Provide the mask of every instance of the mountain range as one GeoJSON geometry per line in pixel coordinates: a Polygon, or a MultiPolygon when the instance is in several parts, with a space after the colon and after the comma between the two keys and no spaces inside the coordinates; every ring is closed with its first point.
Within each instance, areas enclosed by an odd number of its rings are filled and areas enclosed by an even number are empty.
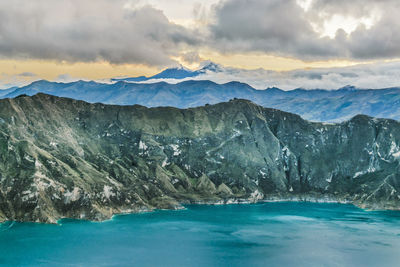
{"type": "Polygon", "coordinates": [[[222,67],[212,62],[210,62],[198,70],[193,71],[182,66],[175,68],[168,68],[157,74],[149,77],[143,76],[136,77],[118,78],[114,78],[110,80],[114,81],[138,82],[162,79],[173,79],[180,80],[188,78],[193,78],[199,76],[208,72],[215,73],[222,71],[222,67]]]}
{"type": "Polygon", "coordinates": [[[55,222],[64,217],[97,220],[108,219],[115,213],[132,212],[157,208],[180,208],[182,203],[229,203],[277,199],[309,199],[350,202],[364,208],[375,209],[398,209],[400,201],[400,123],[393,120],[372,118],[361,114],[348,121],[337,124],[315,123],[304,120],[298,115],[259,106],[247,100],[238,99],[218,104],[186,109],[168,107],[148,108],[139,105],[127,106],[96,104],[39,93],[35,95],[0,100],[0,220],[55,222]]]}
{"type": "Polygon", "coordinates": [[[40,92],[57,96],[74,98],[92,103],[100,102],[105,104],[128,105],[140,104],[148,107],[165,106],[172,106],[180,108],[187,108],[228,101],[234,98],[241,98],[250,100],[265,107],[274,108],[301,115],[305,119],[313,121],[330,122],[339,122],[347,120],[358,114],[363,114],[375,117],[388,118],[400,120],[400,88],[370,89],[359,89],[349,86],[336,90],[323,90],[319,89],[311,90],[299,89],[284,91],[277,88],[270,88],[263,90],[257,90],[247,84],[238,82],[231,82],[223,84],[219,84],[209,81],[197,81],[193,80],[185,81],[175,84],[170,84],[165,82],[151,83],[133,83],[122,81],[109,84],[103,83],[80,81],[68,83],[59,83],[40,80],[23,87],[7,89],[0,92],[0,98],[12,98],[24,94],[32,96],[40,92]]]}

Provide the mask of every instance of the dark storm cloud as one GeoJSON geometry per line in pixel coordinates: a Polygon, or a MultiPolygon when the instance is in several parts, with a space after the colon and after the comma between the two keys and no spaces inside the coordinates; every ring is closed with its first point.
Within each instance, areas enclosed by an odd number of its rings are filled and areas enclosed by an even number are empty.
{"type": "Polygon", "coordinates": [[[24,0],[14,0],[12,1],[0,1],[0,55],[4,57],[50,59],[72,61],[91,61],[104,60],[113,63],[141,63],[151,65],[166,65],[171,63],[170,56],[178,56],[180,46],[195,45],[198,38],[190,31],[181,26],[171,23],[162,12],[149,6],[135,7],[127,6],[127,1],[117,0],[100,0],[96,1],[78,0],[57,1],[49,0],[28,1],[24,0]]]}
{"type": "Polygon", "coordinates": [[[209,26],[215,40],[214,45],[222,50],[231,51],[239,50],[244,51],[257,51],[272,52],[280,55],[291,54],[302,54],[305,56],[326,56],[335,54],[334,44],[326,38],[319,39],[317,34],[306,20],[301,14],[305,12],[301,8],[294,0],[283,1],[273,0],[268,1],[248,0],[229,0],[231,1],[222,2],[215,7],[215,23],[209,26]]]}
{"type": "Polygon", "coordinates": [[[370,59],[400,57],[400,20],[398,16],[400,9],[400,2],[387,0],[380,1],[364,0],[347,1],[343,0],[332,1],[322,0],[313,0],[307,10],[301,8],[297,1],[293,0],[282,1],[278,0],[261,1],[257,0],[229,0],[216,5],[214,11],[214,22],[209,26],[213,39],[212,45],[223,52],[246,51],[258,51],[286,56],[292,56],[304,59],[322,59],[339,58],[370,59]],[[343,29],[338,29],[335,38],[323,37],[314,29],[323,27],[326,22],[335,15],[340,15],[344,17],[351,17],[357,19],[379,17],[373,26],[368,29],[362,23],[350,34],[345,33],[343,29]]]}
{"type": "Polygon", "coordinates": [[[80,61],[89,62],[102,60],[117,64],[124,63],[138,63],[156,66],[166,66],[175,62],[170,58],[179,57],[190,63],[200,60],[198,48],[232,53],[259,52],[308,60],[347,59],[379,59],[400,57],[400,20],[398,16],[400,9],[400,2],[392,0],[377,1],[373,0],[313,0],[307,10],[303,9],[296,0],[224,0],[213,6],[211,16],[197,10],[194,16],[203,22],[194,27],[185,27],[172,23],[157,6],[142,5],[138,6],[139,0],[61,0],[14,0],[12,1],[0,1],[0,58],[9,58],[63,60],[73,62],[80,61]],[[320,29],[335,15],[358,18],[378,17],[370,29],[360,24],[350,35],[339,29],[334,38],[324,37],[315,29],[320,29]]]}

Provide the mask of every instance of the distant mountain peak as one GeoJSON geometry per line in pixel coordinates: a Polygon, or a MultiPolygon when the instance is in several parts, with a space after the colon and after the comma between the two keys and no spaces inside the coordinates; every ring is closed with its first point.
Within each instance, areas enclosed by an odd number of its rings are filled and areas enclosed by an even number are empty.
{"type": "Polygon", "coordinates": [[[338,90],[345,91],[357,91],[358,89],[358,88],[352,85],[347,85],[343,87],[338,89],[338,90]]]}
{"type": "Polygon", "coordinates": [[[191,70],[180,64],[176,67],[172,67],[167,69],[173,69],[180,70],[191,71],[191,70]]]}
{"type": "Polygon", "coordinates": [[[279,88],[275,87],[270,87],[265,90],[268,90],[268,92],[285,92],[285,91],[279,88]]]}
{"type": "Polygon", "coordinates": [[[191,70],[187,68],[182,65],[165,69],[159,73],[149,77],[143,76],[134,77],[128,78],[115,78],[110,80],[114,81],[141,82],[156,79],[174,79],[181,80],[187,78],[192,78],[209,72],[213,72],[215,73],[223,71],[223,67],[220,65],[213,62],[208,62],[197,70],[191,70]]]}
{"type": "Polygon", "coordinates": [[[217,83],[213,80],[201,79],[207,76],[199,76],[194,79],[187,78],[176,83],[171,83],[167,80],[158,79],[148,83],[128,82],[123,80],[113,83],[98,83],[91,81],[79,81],[66,83],[60,82],[50,82],[42,79],[26,86],[0,91],[0,98],[12,98],[23,94],[32,95],[42,92],[48,94],[82,100],[94,103],[98,102],[110,104],[129,105],[138,104],[149,107],[162,106],[173,106],[183,108],[199,106],[227,101],[233,98],[243,98],[248,99],[260,105],[299,114],[306,119],[313,121],[335,122],[347,120],[360,112],[370,116],[395,119],[400,120],[400,104],[398,100],[400,95],[400,88],[394,88],[382,90],[370,90],[358,89],[353,86],[347,86],[337,90],[311,89],[298,89],[285,91],[275,87],[271,87],[264,90],[257,90],[245,83],[235,81],[224,83],[217,83]]]}
{"type": "Polygon", "coordinates": [[[223,71],[222,66],[213,62],[209,62],[203,66],[198,70],[196,71],[201,72],[209,71],[214,72],[221,72],[223,71]]]}
{"type": "Polygon", "coordinates": [[[41,80],[37,80],[32,82],[31,85],[44,85],[52,83],[52,82],[42,79],[41,80]]]}

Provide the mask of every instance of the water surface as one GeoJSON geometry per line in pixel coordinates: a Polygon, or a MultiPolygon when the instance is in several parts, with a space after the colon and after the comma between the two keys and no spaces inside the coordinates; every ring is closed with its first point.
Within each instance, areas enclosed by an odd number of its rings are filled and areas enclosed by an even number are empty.
{"type": "Polygon", "coordinates": [[[246,205],[211,206],[203,205],[187,206],[187,210],[175,211],[159,211],[148,213],[115,216],[112,220],[100,223],[74,220],[62,220],[60,225],[52,225],[8,222],[0,225],[0,265],[13,266],[204,266],[400,266],[400,212],[372,212],[362,210],[350,205],[284,202],[246,205]]]}

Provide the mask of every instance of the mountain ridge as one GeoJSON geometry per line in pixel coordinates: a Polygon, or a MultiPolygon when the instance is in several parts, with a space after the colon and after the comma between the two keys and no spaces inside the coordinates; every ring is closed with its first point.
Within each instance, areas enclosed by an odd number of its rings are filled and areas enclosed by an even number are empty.
{"type": "Polygon", "coordinates": [[[112,78],[111,81],[118,81],[135,82],[139,82],[148,81],[154,79],[173,79],[182,80],[188,78],[193,78],[206,73],[206,72],[210,71],[215,73],[220,72],[222,67],[215,63],[211,62],[198,69],[193,71],[182,66],[173,68],[168,68],[152,76],[147,77],[147,76],[130,77],[122,78],[112,78]]]}
{"type": "Polygon", "coordinates": [[[373,116],[400,120],[400,88],[370,89],[359,89],[349,86],[336,90],[329,90],[317,89],[313,90],[297,89],[286,91],[274,87],[263,90],[257,90],[247,84],[239,82],[231,82],[220,84],[207,80],[189,80],[174,84],[163,82],[145,84],[141,83],[132,83],[121,81],[111,84],[80,81],[68,83],[58,83],[41,80],[5,93],[0,94],[0,98],[15,97],[21,94],[33,95],[39,92],[50,94],[62,97],[69,97],[93,103],[100,102],[107,104],[130,105],[139,104],[151,107],[158,106],[175,106],[181,108],[200,106],[207,104],[214,104],[227,101],[233,98],[245,98],[265,107],[275,108],[297,114],[308,120],[314,121],[337,122],[344,121],[359,113],[373,116]]]}
{"type": "Polygon", "coordinates": [[[135,212],[157,208],[180,208],[182,203],[230,203],[245,201],[252,202],[271,199],[327,199],[351,203],[367,209],[400,209],[400,123],[394,120],[380,119],[359,115],[348,121],[336,124],[317,123],[304,120],[298,115],[263,107],[248,100],[235,99],[228,102],[186,109],[171,107],[148,108],[143,106],[126,106],[95,104],[69,98],[62,98],[40,93],[33,96],[22,96],[18,98],[0,100],[0,219],[7,220],[54,222],[64,217],[94,220],[104,220],[117,213],[135,212]]]}

